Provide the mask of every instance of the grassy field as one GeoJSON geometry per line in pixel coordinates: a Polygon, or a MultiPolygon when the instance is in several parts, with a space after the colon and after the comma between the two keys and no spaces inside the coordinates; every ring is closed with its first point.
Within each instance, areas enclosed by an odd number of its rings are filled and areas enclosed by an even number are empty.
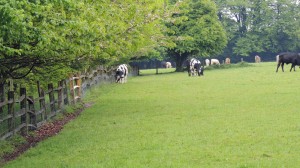
{"type": "Polygon", "coordinates": [[[27,152],[18,159],[7,164],[6,167],[26,167],[30,168],[51,167],[128,167],[132,168],[137,167],[215,167],[241,168],[252,167],[300,167],[300,112],[299,108],[300,82],[300,69],[295,72],[281,72],[275,73],[275,63],[258,63],[252,66],[243,68],[219,69],[205,71],[205,76],[199,77],[188,77],[187,73],[168,73],[156,75],[150,75],[156,71],[142,71],[142,76],[129,78],[127,84],[120,84],[104,85],[92,90],[86,99],[94,103],[92,107],[88,108],[75,120],[66,125],[60,134],[41,143],[27,152]]]}

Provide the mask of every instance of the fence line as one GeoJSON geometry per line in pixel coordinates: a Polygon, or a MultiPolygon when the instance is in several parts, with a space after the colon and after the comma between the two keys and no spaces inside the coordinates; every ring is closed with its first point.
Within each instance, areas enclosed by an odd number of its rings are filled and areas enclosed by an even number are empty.
{"type": "MultiPolygon", "coordinates": [[[[65,79],[58,82],[56,89],[52,83],[48,84],[47,90],[42,89],[38,80],[37,85],[37,98],[27,95],[26,88],[20,88],[18,94],[16,89],[13,89],[12,83],[6,84],[0,82],[0,139],[3,140],[12,136],[19,132],[26,133],[30,130],[36,129],[53,117],[62,112],[65,106],[69,105],[73,105],[81,101],[82,97],[90,88],[103,82],[108,83],[114,82],[115,78],[114,76],[115,72],[115,68],[113,67],[108,68],[103,66],[96,67],[96,69],[74,74],[70,74],[68,79],[65,79]]],[[[129,73],[131,76],[135,76],[139,74],[139,70],[138,67],[132,67],[129,73]]]]}

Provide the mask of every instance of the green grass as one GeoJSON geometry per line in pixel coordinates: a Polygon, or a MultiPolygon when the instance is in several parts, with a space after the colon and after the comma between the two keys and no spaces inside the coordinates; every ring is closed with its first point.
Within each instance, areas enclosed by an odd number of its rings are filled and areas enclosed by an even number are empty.
{"type": "Polygon", "coordinates": [[[275,63],[258,63],[252,66],[241,68],[218,69],[206,71],[205,76],[197,77],[188,77],[187,73],[169,73],[158,75],[149,75],[128,78],[128,84],[121,84],[103,85],[99,88],[93,89],[86,99],[94,102],[93,106],[87,109],[75,120],[66,125],[60,134],[41,143],[27,152],[18,159],[7,164],[6,167],[105,167],[163,167],[230,167],[298,167],[300,163],[300,122],[299,99],[300,69],[295,72],[281,72],[275,73],[275,63]]]}

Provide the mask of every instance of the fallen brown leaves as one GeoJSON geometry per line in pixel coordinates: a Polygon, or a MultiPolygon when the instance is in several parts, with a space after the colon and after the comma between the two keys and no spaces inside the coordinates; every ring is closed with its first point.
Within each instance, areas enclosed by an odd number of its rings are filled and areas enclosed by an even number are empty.
{"type": "MultiPolygon", "coordinates": [[[[7,154],[2,157],[3,159],[4,160],[0,161],[0,165],[4,165],[7,161],[13,160],[30,148],[35,146],[37,143],[42,141],[49,137],[51,137],[57,134],[62,130],[64,125],[70,121],[76,118],[83,110],[84,109],[79,109],[79,110],[73,113],[66,114],[61,118],[47,123],[43,125],[39,128],[37,130],[33,131],[33,134],[27,135],[23,135],[26,140],[26,143],[22,144],[17,147],[16,148],[14,152],[7,154]]],[[[86,103],[85,107],[89,107],[91,105],[86,103]]]]}

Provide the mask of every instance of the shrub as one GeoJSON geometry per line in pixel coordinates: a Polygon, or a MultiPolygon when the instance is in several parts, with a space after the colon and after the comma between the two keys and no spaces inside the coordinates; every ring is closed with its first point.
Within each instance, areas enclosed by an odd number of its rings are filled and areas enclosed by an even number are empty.
{"type": "Polygon", "coordinates": [[[12,145],[16,147],[22,144],[26,143],[26,139],[22,136],[17,134],[18,135],[14,135],[11,139],[10,137],[9,141],[11,144],[12,145]]]}
{"type": "Polygon", "coordinates": [[[14,145],[13,145],[9,142],[5,140],[0,140],[0,150],[1,148],[0,153],[0,158],[1,158],[6,154],[11,153],[13,152],[15,148],[14,145]]]}

